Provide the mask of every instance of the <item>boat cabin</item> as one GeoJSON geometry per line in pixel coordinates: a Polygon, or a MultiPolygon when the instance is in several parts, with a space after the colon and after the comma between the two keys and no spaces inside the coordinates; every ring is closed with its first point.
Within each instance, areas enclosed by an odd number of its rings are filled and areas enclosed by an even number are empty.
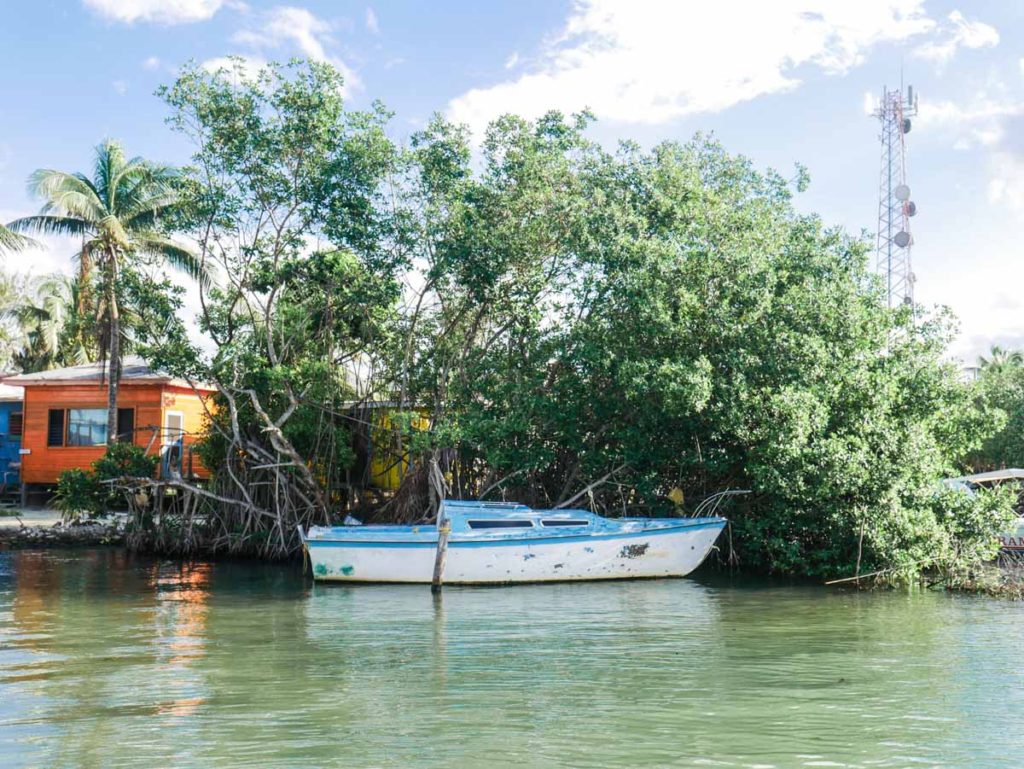
{"type": "Polygon", "coordinates": [[[453,533],[468,533],[482,531],[499,532],[504,531],[524,533],[534,532],[533,536],[543,536],[543,530],[557,529],[563,531],[568,528],[589,531],[602,519],[589,511],[579,510],[537,510],[521,504],[492,502],[446,500],[444,504],[444,514],[449,521],[453,533]]]}
{"type": "MultiPolygon", "coordinates": [[[[105,365],[93,363],[41,372],[4,377],[3,384],[24,388],[21,443],[21,479],[24,485],[23,499],[31,487],[55,486],[62,471],[73,468],[88,469],[92,462],[103,455],[109,439],[107,432],[107,382],[105,365]]],[[[119,387],[118,440],[131,441],[161,458],[158,472],[163,477],[172,476],[202,478],[209,474],[193,455],[192,446],[205,429],[210,398],[216,390],[211,386],[191,383],[152,369],[139,358],[129,357],[123,361],[119,387]]]]}

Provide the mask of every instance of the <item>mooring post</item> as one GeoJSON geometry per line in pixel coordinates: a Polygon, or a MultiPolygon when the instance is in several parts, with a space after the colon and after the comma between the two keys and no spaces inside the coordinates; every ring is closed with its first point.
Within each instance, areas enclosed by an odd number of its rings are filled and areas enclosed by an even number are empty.
{"type": "Polygon", "coordinates": [[[438,521],[438,538],[431,589],[432,593],[439,593],[441,590],[444,570],[447,552],[448,540],[451,528],[450,523],[446,517],[443,517],[443,502],[440,511],[438,521]]]}
{"type": "Polygon", "coordinates": [[[438,537],[431,591],[436,594],[441,590],[449,536],[451,528],[450,523],[445,513],[445,501],[448,491],[447,482],[438,464],[436,457],[431,457],[428,472],[430,486],[437,500],[437,521],[438,537]]]}

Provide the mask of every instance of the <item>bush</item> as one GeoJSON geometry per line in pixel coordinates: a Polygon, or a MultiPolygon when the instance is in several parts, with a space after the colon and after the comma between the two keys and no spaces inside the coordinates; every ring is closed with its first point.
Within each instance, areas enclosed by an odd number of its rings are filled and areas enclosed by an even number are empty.
{"type": "Polygon", "coordinates": [[[147,456],[143,448],[129,443],[114,443],[108,446],[104,455],[92,463],[91,471],[76,468],[63,471],[59,478],[55,503],[66,521],[76,521],[84,518],[103,517],[110,514],[122,501],[120,493],[109,481],[124,478],[153,478],[158,459],[154,456],[147,456]]]}
{"type": "Polygon", "coordinates": [[[56,506],[61,512],[65,521],[75,521],[85,518],[97,517],[103,513],[106,491],[94,473],[80,468],[74,468],[63,471],[59,478],[55,501],[56,506]]]}

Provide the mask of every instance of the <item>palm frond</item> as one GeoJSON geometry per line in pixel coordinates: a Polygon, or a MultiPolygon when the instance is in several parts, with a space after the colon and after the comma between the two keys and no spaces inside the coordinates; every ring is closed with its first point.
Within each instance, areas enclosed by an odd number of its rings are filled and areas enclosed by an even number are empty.
{"type": "Polygon", "coordinates": [[[82,220],[74,217],[46,215],[37,215],[20,218],[8,223],[7,227],[17,233],[30,233],[40,235],[84,236],[89,230],[88,224],[82,220]]]}
{"type": "Polygon", "coordinates": [[[74,216],[92,222],[96,222],[108,213],[95,187],[80,175],[48,169],[39,169],[29,177],[28,189],[31,195],[44,199],[43,215],[74,216]]]}
{"type": "Polygon", "coordinates": [[[175,269],[187,274],[198,282],[204,287],[208,287],[212,284],[214,276],[208,265],[207,265],[186,247],[160,235],[151,234],[143,238],[136,238],[136,247],[140,252],[159,258],[175,269]]]}
{"type": "Polygon", "coordinates": [[[95,152],[95,162],[94,181],[102,199],[109,211],[115,210],[117,205],[117,198],[116,179],[127,163],[123,147],[120,143],[112,139],[106,139],[97,146],[95,152]]]}
{"type": "Polygon", "coordinates": [[[178,203],[179,197],[175,184],[176,172],[163,166],[145,166],[133,169],[131,174],[125,174],[123,189],[119,192],[117,213],[129,230],[152,226],[153,222],[163,213],[178,203]]]}
{"type": "Polygon", "coordinates": [[[7,251],[20,251],[35,246],[39,246],[37,242],[30,238],[15,232],[7,227],[0,225],[0,252],[7,251]]]}

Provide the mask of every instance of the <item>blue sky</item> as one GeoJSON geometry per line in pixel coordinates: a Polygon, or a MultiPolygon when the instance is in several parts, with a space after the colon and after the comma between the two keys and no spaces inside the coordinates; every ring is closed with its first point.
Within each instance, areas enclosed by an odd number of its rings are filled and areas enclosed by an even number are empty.
{"type": "MultiPolygon", "coordinates": [[[[548,109],[590,107],[600,119],[592,134],[604,143],[628,136],[648,146],[662,139],[686,139],[697,131],[714,132],[730,150],[788,174],[796,161],[808,166],[813,183],[797,204],[855,232],[875,229],[879,161],[876,121],[868,115],[867,102],[902,77],[919,92],[921,111],[909,138],[909,180],[920,214],[913,220],[918,302],[949,305],[961,320],[962,332],[950,352],[968,361],[993,343],[1024,346],[1024,267],[1018,235],[1024,216],[1024,3],[911,0],[700,0],[557,0],[393,2],[216,0],[11,0],[0,33],[0,66],[7,75],[0,90],[0,220],[36,210],[24,191],[25,178],[36,168],[89,169],[92,147],[106,136],[121,139],[132,153],[175,164],[186,160],[190,149],[164,126],[165,108],[152,93],[187,59],[208,63],[232,53],[258,61],[303,56],[330,61],[349,74],[348,103],[358,109],[379,98],[396,113],[391,132],[401,141],[438,110],[478,130],[502,110],[534,116],[548,109]]],[[[69,270],[69,244],[56,241],[42,251],[7,258],[7,268],[23,271],[69,270]]]]}

